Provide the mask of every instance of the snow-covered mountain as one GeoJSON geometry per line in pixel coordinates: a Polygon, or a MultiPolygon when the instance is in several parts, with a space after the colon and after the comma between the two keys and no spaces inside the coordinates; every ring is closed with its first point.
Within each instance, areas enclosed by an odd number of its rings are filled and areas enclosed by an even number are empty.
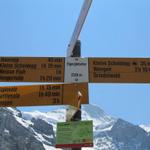
{"type": "Polygon", "coordinates": [[[140,127],[144,129],[146,132],[150,133],[150,125],[140,125],[140,127]]]}
{"type": "MultiPolygon", "coordinates": [[[[108,115],[102,110],[98,107],[93,105],[86,105],[82,107],[82,120],[93,120],[94,130],[94,131],[103,130],[103,127],[110,126],[112,126],[116,121],[116,119],[108,115]]],[[[66,110],[64,109],[58,109],[60,110],[50,111],[52,112],[43,113],[38,111],[30,112],[22,112],[22,115],[25,120],[31,120],[32,118],[36,118],[41,119],[53,125],[55,131],[57,122],[65,122],[66,118],[66,110]]]]}
{"type": "Polygon", "coordinates": [[[9,108],[0,108],[0,150],[36,150],[34,149],[41,150],[45,150],[48,146],[50,149],[54,149],[53,147],[55,143],[55,134],[53,130],[53,126],[50,124],[49,124],[41,119],[36,118],[38,119],[32,118],[30,121],[29,119],[27,120],[22,118],[22,113],[18,110],[14,108],[9,108]]]}
{"type": "MultiPolygon", "coordinates": [[[[65,109],[61,109],[45,113],[37,111],[31,112],[21,112],[14,108],[0,108],[0,150],[36,150],[34,149],[43,150],[54,150],[56,126],[57,122],[64,122],[66,118],[65,119],[66,113],[65,109]]],[[[143,129],[146,126],[136,126],[121,119],[118,119],[106,114],[103,110],[96,106],[92,105],[86,105],[82,107],[82,120],[93,120],[94,140],[94,148],[84,148],[90,150],[150,150],[150,134],[143,129]]]]}

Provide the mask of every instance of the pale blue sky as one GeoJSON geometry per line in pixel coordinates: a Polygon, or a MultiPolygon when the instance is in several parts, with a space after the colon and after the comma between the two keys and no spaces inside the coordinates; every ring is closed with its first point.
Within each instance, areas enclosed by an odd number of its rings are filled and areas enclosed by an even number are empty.
{"type": "MultiPolygon", "coordinates": [[[[0,0],[0,56],[45,56],[49,57],[58,56],[66,57],[66,53],[67,45],[70,40],[81,7],[84,0],[14,0],[0,0]]],[[[150,57],[150,0],[94,0],[89,14],[81,34],[80,38],[82,42],[82,56],[86,57],[150,57]]],[[[99,105],[102,109],[113,116],[122,118],[135,124],[150,124],[150,84],[90,84],[90,103],[99,105]]],[[[37,110],[47,111],[51,109],[51,107],[25,107],[20,110],[37,110]]],[[[0,84],[4,86],[4,83],[0,84]]]]}

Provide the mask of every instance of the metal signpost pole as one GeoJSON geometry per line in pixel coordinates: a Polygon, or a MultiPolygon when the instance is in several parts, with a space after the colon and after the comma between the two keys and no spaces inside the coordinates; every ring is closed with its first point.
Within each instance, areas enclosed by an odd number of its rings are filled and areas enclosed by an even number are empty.
{"type": "MultiPolygon", "coordinates": [[[[72,52],[72,56],[70,57],[81,57],[81,44],[80,40],[77,40],[77,41],[74,48],[72,52]]],[[[81,119],[81,105],[79,106],[80,110],[77,110],[77,111],[73,117],[72,116],[71,120],[68,121],[80,121],[81,119]]],[[[81,150],[81,148],[73,148],[71,149],[66,149],[69,150],[81,150]]],[[[66,118],[67,120],[69,119],[67,118],[66,118]]]]}
{"type": "MultiPolygon", "coordinates": [[[[78,38],[82,29],[84,23],[88,13],[90,6],[91,6],[92,0],[85,0],[80,13],[79,17],[77,21],[77,23],[74,30],[71,40],[68,46],[67,53],[67,57],[81,57],[81,43],[79,39],[78,41],[78,38]]],[[[77,110],[76,114],[72,117],[70,121],[77,121],[81,120],[81,110],[77,110]]],[[[72,150],[81,150],[81,148],[72,148],[72,150]]],[[[81,108],[80,102],[79,104],[80,106],[77,107],[81,108]]],[[[68,120],[67,118],[66,120],[68,120]]]]}
{"type": "MultiPolygon", "coordinates": [[[[81,57],[81,43],[79,39],[76,43],[74,48],[72,57],[81,57]]],[[[81,120],[81,112],[79,109],[74,116],[73,115],[72,121],[77,121],[81,120]]],[[[81,150],[81,148],[72,148],[72,150],[81,150]]],[[[79,106],[80,108],[81,110],[81,105],[79,106]]]]}

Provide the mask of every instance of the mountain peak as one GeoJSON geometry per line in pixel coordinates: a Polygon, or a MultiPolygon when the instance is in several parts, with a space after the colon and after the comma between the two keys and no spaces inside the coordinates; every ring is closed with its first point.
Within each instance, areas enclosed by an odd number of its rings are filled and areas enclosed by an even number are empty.
{"type": "Polygon", "coordinates": [[[140,127],[146,131],[146,132],[150,133],[150,125],[140,125],[140,127]]]}
{"type": "Polygon", "coordinates": [[[21,111],[20,111],[15,107],[0,107],[0,110],[7,113],[12,114],[14,116],[22,117],[20,116],[22,116],[21,111]]]}
{"type": "Polygon", "coordinates": [[[83,120],[93,120],[93,121],[95,125],[95,126],[100,125],[102,125],[111,124],[117,120],[117,119],[112,117],[104,112],[101,108],[95,105],[85,105],[81,107],[83,108],[82,111],[82,116],[83,120]]]}

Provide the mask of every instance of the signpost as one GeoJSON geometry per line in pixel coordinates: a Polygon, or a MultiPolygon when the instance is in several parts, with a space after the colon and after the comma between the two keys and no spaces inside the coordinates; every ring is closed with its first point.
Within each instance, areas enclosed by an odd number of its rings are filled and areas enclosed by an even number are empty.
{"type": "Polygon", "coordinates": [[[57,127],[56,144],[56,148],[74,148],[89,147],[93,147],[93,122],[91,121],[73,121],[71,122],[57,123],[57,127]]]}
{"type": "Polygon", "coordinates": [[[81,54],[80,47],[81,43],[78,39],[80,33],[92,2],[92,0],[85,0],[82,8],[74,31],[70,42],[67,49],[67,58],[59,57],[0,57],[0,82],[47,82],[62,83],[64,82],[69,84],[47,84],[41,85],[19,86],[10,86],[0,87],[0,107],[5,107],[28,106],[51,105],[71,105],[75,107],[69,107],[67,114],[67,118],[66,123],[58,123],[57,130],[57,137],[56,148],[70,148],[73,150],[81,150],[82,147],[93,147],[93,126],[92,121],[81,121],[81,104],[88,104],[88,83],[150,83],[150,58],[80,58],[81,54]]]}
{"type": "Polygon", "coordinates": [[[76,101],[78,90],[82,91],[83,95],[83,97],[81,103],[84,104],[88,104],[88,87],[87,83],[81,83],[79,84],[48,84],[42,85],[22,86],[8,86],[0,87],[0,107],[7,107],[26,106],[32,106],[51,105],[73,105],[77,106],[76,101]]]}

